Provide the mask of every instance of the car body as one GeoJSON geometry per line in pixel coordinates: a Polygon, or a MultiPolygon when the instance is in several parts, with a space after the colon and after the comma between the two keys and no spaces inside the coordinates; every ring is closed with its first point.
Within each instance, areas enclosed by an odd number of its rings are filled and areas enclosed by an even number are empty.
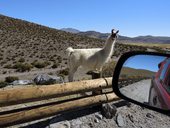
{"type": "Polygon", "coordinates": [[[158,65],[159,69],[156,73],[152,80],[151,81],[151,85],[149,93],[149,100],[148,98],[149,105],[159,108],[166,109],[170,109],[170,58],[167,58],[164,60],[158,65]]]}

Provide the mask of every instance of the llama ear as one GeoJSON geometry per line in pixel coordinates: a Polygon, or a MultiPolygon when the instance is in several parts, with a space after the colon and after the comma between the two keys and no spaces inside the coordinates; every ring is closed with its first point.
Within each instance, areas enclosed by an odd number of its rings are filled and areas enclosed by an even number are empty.
{"type": "Polygon", "coordinates": [[[117,30],[116,34],[119,33],[119,30],[117,30]]]}
{"type": "Polygon", "coordinates": [[[111,33],[114,34],[114,29],[113,30],[112,28],[111,33]]]}

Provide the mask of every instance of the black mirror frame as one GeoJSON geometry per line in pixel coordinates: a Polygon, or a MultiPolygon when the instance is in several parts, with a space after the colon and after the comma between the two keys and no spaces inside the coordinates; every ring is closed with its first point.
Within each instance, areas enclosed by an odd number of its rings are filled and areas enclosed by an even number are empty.
{"type": "Polygon", "coordinates": [[[170,54],[161,53],[151,52],[147,52],[135,51],[133,52],[128,52],[123,54],[118,61],[116,65],[115,70],[113,76],[112,83],[112,87],[115,94],[119,97],[133,103],[146,108],[162,113],[166,115],[170,115],[170,110],[161,110],[163,109],[153,107],[146,104],[141,103],[127,97],[120,93],[122,92],[119,91],[118,84],[119,77],[121,70],[121,69],[124,63],[129,57],[137,55],[148,55],[159,56],[163,56],[170,57],[170,54]]]}

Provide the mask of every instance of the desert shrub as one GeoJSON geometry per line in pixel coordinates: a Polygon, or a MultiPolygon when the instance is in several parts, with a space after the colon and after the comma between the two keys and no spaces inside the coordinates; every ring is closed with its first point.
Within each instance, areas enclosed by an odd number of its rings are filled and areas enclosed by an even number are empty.
{"type": "Polygon", "coordinates": [[[25,59],[24,58],[21,58],[17,61],[21,63],[25,62],[25,59]]]}
{"type": "Polygon", "coordinates": [[[50,57],[49,60],[54,62],[55,61],[57,60],[53,57],[50,57]]]}
{"type": "Polygon", "coordinates": [[[62,61],[62,57],[60,56],[58,56],[57,59],[60,64],[62,61]]]}
{"type": "Polygon", "coordinates": [[[113,62],[110,62],[104,65],[102,71],[102,75],[106,77],[109,77],[113,76],[114,69],[116,65],[116,62],[112,61],[113,62]]]}
{"type": "Polygon", "coordinates": [[[13,66],[12,68],[15,69],[19,69],[17,68],[21,67],[22,63],[16,62],[13,66]]]}
{"type": "Polygon", "coordinates": [[[54,63],[51,67],[52,68],[56,68],[60,65],[58,63],[54,63]]]}
{"type": "Polygon", "coordinates": [[[6,74],[7,72],[8,71],[3,71],[2,74],[6,74]]]}
{"type": "Polygon", "coordinates": [[[0,81],[0,88],[6,87],[8,84],[8,83],[4,81],[0,81]]]}
{"type": "Polygon", "coordinates": [[[34,67],[39,68],[44,68],[49,65],[50,65],[52,64],[48,61],[43,62],[35,61],[31,63],[34,67]]]}
{"type": "Polygon", "coordinates": [[[18,72],[23,72],[28,71],[32,70],[30,69],[34,67],[30,64],[26,63],[16,63],[13,67],[15,70],[16,68],[18,72]]]}
{"type": "Polygon", "coordinates": [[[63,58],[63,60],[67,61],[67,58],[63,58]]]}
{"type": "Polygon", "coordinates": [[[10,64],[8,64],[4,66],[4,68],[11,69],[12,67],[12,65],[10,64]]]}
{"type": "Polygon", "coordinates": [[[51,72],[49,73],[47,74],[49,75],[53,75],[53,73],[51,72]]]}
{"type": "Polygon", "coordinates": [[[35,60],[30,64],[34,66],[36,62],[37,63],[39,61],[35,60]]]}
{"type": "Polygon", "coordinates": [[[59,75],[68,75],[69,71],[69,69],[67,68],[59,71],[59,75]]]}
{"type": "Polygon", "coordinates": [[[5,82],[10,83],[16,80],[19,80],[19,78],[15,76],[9,76],[5,78],[5,82]]]}
{"type": "Polygon", "coordinates": [[[24,64],[23,64],[20,70],[22,71],[20,72],[29,71],[34,67],[30,64],[26,63],[24,64]]]}
{"type": "Polygon", "coordinates": [[[43,62],[39,62],[37,61],[33,63],[33,66],[37,68],[42,68],[46,67],[46,64],[43,62]]]}
{"type": "Polygon", "coordinates": [[[1,66],[7,63],[7,61],[2,61],[1,63],[0,61],[1,66]]]}
{"type": "Polygon", "coordinates": [[[48,61],[46,61],[44,62],[46,66],[50,65],[51,63],[48,61]]]}

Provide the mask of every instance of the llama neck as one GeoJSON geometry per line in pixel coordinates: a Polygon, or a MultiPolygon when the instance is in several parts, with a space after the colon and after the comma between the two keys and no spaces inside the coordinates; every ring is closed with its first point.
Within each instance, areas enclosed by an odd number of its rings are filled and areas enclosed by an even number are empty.
{"type": "Polygon", "coordinates": [[[105,46],[103,48],[105,54],[109,54],[109,55],[113,53],[114,46],[115,44],[116,39],[117,38],[113,39],[110,37],[108,37],[106,41],[105,46]]]}

